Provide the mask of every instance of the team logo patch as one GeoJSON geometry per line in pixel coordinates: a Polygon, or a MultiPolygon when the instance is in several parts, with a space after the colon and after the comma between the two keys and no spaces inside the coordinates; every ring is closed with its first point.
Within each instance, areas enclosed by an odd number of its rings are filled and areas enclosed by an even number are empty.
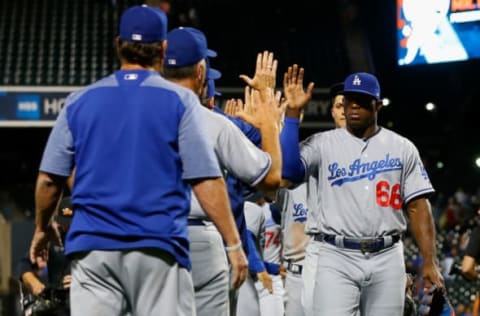
{"type": "Polygon", "coordinates": [[[143,37],[141,34],[132,34],[131,38],[132,38],[133,41],[141,41],[143,37]]]}
{"type": "Polygon", "coordinates": [[[365,178],[369,180],[374,180],[377,174],[388,172],[400,171],[404,167],[400,158],[391,157],[388,153],[385,158],[381,160],[375,160],[368,162],[362,162],[361,159],[357,159],[351,163],[348,167],[342,167],[336,162],[329,164],[328,169],[330,174],[328,178],[332,186],[338,185],[339,186],[346,182],[351,182],[358,181],[365,178]]]}
{"type": "Polygon", "coordinates": [[[126,74],[124,77],[125,80],[137,80],[138,78],[138,74],[137,74],[131,73],[133,74],[126,74]]]}
{"type": "Polygon", "coordinates": [[[427,172],[424,166],[422,165],[424,164],[419,163],[419,166],[421,174],[424,179],[425,180],[430,182],[427,172]]]}
{"type": "Polygon", "coordinates": [[[308,210],[303,203],[294,203],[293,210],[293,214],[292,214],[294,222],[304,223],[307,219],[308,210]]]}
{"type": "Polygon", "coordinates": [[[356,86],[360,86],[361,85],[361,81],[358,75],[355,75],[354,80],[353,78],[352,84],[356,86]]]}

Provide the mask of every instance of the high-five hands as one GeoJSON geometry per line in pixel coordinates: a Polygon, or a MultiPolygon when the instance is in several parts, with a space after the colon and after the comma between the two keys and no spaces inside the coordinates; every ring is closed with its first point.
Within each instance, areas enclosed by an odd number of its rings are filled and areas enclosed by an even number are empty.
{"type": "Polygon", "coordinates": [[[312,97],[312,92],[314,87],[314,83],[310,82],[305,90],[303,86],[304,68],[299,68],[297,64],[293,64],[295,65],[288,67],[287,71],[284,75],[283,86],[284,84],[284,92],[287,103],[286,115],[292,117],[300,117],[300,113],[312,97]]]}
{"type": "Polygon", "coordinates": [[[276,82],[276,74],[278,65],[278,61],[273,57],[273,52],[265,51],[257,55],[256,68],[255,73],[253,79],[242,73],[239,77],[245,81],[247,85],[256,90],[260,91],[262,95],[270,90],[274,90],[276,82]]]}

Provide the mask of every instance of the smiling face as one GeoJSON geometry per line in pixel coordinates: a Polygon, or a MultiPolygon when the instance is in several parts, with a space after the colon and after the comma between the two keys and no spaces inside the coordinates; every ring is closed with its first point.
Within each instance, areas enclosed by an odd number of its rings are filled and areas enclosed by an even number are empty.
{"type": "Polygon", "coordinates": [[[355,93],[345,95],[344,112],[347,124],[347,129],[353,134],[358,137],[367,137],[372,135],[376,131],[377,125],[377,114],[381,107],[381,103],[371,96],[365,94],[355,93]]]}

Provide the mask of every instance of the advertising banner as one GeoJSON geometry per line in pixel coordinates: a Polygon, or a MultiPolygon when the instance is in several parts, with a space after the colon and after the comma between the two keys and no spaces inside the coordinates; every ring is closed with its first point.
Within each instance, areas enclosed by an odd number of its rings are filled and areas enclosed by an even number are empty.
{"type": "MultiPolygon", "coordinates": [[[[69,93],[80,89],[83,87],[65,86],[34,86],[30,87],[12,86],[0,86],[0,127],[51,127],[64,104],[69,93]]],[[[329,128],[334,126],[330,114],[328,94],[328,89],[323,89],[319,88],[314,90],[313,98],[305,109],[303,122],[301,126],[305,128],[329,128]]],[[[232,98],[243,98],[244,89],[235,87],[231,88],[227,87],[222,88],[218,86],[217,90],[223,95],[216,97],[216,102],[219,107],[223,108],[226,101],[232,98]]]]}

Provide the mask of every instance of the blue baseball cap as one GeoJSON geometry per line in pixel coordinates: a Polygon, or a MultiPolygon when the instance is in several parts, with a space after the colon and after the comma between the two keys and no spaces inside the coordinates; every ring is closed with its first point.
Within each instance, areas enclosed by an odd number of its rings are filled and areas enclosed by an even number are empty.
{"type": "Polygon", "coordinates": [[[368,95],[374,97],[377,101],[380,100],[380,87],[379,83],[377,79],[374,75],[368,73],[362,72],[358,72],[360,73],[355,73],[350,75],[346,78],[344,82],[344,86],[343,90],[338,93],[343,94],[349,94],[356,93],[368,95]]]}
{"type": "Polygon", "coordinates": [[[119,34],[120,38],[125,41],[141,43],[147,43],[160,42],[166,39],[166,35],[168,26],[168,20],[166,14],[158,8],[145,5],[136,5],[138,6],[133,6],[124,11],[120,19],[119,34]]]}
{"type": "Polygon", "coordinates": [[[219,92],[215,90],[215,80],[211,79],[208,79],[207,82],[207,89],[206,98],[208,99],[214,96],[220,96],[223,95],[219,92]]]}
{"type": "Polygon", "coordinates": [[[167,43],[166,56],[164,66],[167,67],[182,67],[192,65],[207,57],[216,57],[217,53],[214,51],[207,48],[207,41],[203,32],[195,28],[189,27],[180,27],[170,31],[167,35],[167,43]]]}
{"type": "Polygon", "coordinates": [[[221,72],[213,68],[209,67],[207,71],[207,89],[206,98],[208,99],[214,96],[219,96],[222,94],[221,93],[215,90],[215,80],[219,79],[222,76],[221,72]]]}

